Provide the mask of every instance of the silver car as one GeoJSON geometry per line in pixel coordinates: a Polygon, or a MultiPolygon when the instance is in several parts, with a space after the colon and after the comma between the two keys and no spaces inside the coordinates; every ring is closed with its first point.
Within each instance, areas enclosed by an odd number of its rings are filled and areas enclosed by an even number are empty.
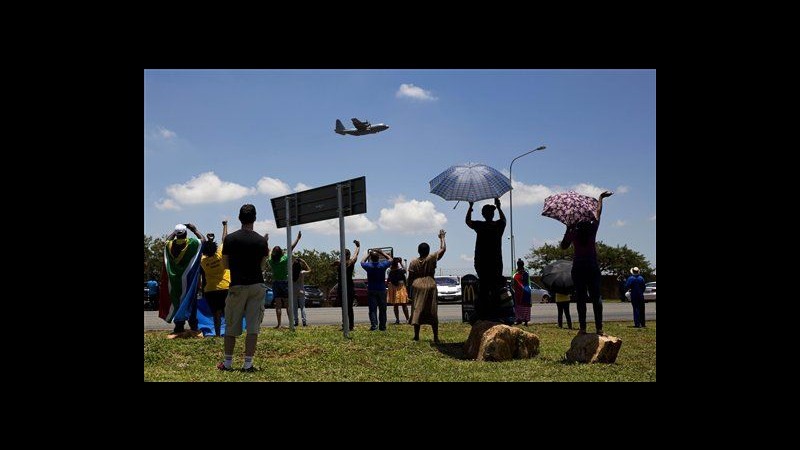
{"type": "Polygon", "coordinates": [[[438,302],[453,301],[461,301],[462,295],[460,281],[460,277],[456,276],[435,276],[434,278],[437,285],[437,292],[438,302]]]}
{"type": "MultiPolygon", "coordinates": [[[[649,282],[645,284],[644,298],[645,302],[656,301],[656,282],[649,282]]],[[[630,291],[624,293],[627,300],[629,303],[631,298],[630,295],[630,291]]]]}
{"type": "MultiPolygon", "coordinates": [[[[531,303],[548,303],[552,301],[549,291],[541,287],[534,282],[529,280],[529,284],[531,289],[531,303]]],[[[511,278],[507,278],[506,283],[507,287],[513,291],[513,283],[511,278]]]]}
{"type": "Polygon", "coordinates": [[[531,281],[529,282],[531,289],[531,303],[546,303],[550,302],[550,293],[545,289],[541,287],[535,283],[531,281]]]}

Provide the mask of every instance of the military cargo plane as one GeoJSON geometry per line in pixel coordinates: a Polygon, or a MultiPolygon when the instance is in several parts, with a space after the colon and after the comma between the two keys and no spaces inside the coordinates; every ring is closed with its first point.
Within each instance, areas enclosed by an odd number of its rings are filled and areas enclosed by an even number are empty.
{"type": "Polygon", "coordinates": [[[374,134],[385,130],[389,128],[389,126],[381,123],[373,125],[368,121],[362,122],[356,118],[350,119],[355,127],[354,129],[346,129],[339,119],[336,120],[336,127],[334,131],[338,134],[343,135],[347,134],[357,136],[369,134],[374,134]]]}

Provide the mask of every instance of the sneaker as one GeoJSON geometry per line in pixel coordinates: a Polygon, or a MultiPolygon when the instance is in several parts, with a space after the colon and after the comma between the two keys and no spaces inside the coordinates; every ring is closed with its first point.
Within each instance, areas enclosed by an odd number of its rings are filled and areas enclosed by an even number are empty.
{"type": "Polygon", "coordinates": [[[224,362],[221,362],[216,366],[218,370],[225,371],[231,371],[234,369],[226,367],[224,364],[224,362]]]}
{"type": "Polygon", "coordinates": [[[241,369],[242,372],[246,372],[250,373],[258,371],[258,370],[255,366],[251,366],[251,367],[246,369],[244,368],[241,369]]]}
{"type": "Polygon", "coordinates": [[[303,322],[302,326],[305,326],[303,327],[307,326],[307,323],[306,322],[303,322]]]}

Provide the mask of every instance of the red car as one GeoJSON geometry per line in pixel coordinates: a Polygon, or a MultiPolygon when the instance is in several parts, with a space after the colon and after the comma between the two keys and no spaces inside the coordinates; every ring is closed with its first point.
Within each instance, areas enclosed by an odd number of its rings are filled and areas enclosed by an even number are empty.
{"type": "MultiPolygon", "coordinates": [[[[368,306],[368,296],[367,279],[354,279],[355,295],[355,301],[354,306],[368,306]]],[[[337,300],[338,290],[338,282],[334,287],[329,290],[328,299],[334,307],[341,307],[341,303],[337,300]]]]}

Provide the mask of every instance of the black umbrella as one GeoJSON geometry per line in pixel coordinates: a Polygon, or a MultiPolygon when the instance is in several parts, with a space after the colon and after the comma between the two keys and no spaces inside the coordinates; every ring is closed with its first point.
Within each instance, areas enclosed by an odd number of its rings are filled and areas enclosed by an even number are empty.
{"type": "Polygon", "coordinates": [[[570,294],[574,286],[571,274],[573,263],[571,260],[558,260],[547,265],[542,272],[542,282],[547,289],[562,294],[570,294]]]}

